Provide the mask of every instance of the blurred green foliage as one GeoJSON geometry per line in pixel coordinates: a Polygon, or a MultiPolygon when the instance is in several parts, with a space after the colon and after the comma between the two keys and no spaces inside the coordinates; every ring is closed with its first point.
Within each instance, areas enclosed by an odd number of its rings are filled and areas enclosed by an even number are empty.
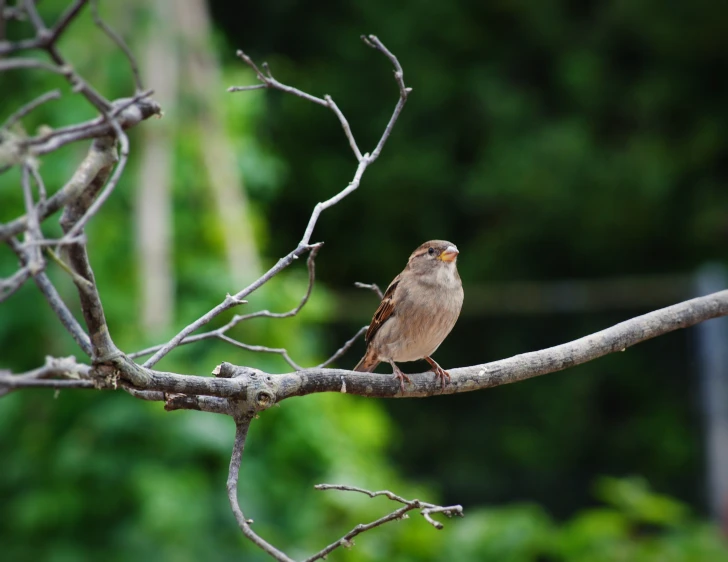
{"type": "MultiPolygon", "coordinates": [[[[467,299],[468,286],[482,280],[546,279],[689,271],[707,259],[722,259],[728,221],[725,155],[727,20],[712,3],[597,2],[407,2],[396,5],[377,1],[323,5],[287,2],[244,4],[212,1],[226,83],[251,84],[255,79],[232,55],[237,47],[269,61],[277,78],[314,94],[331,93],[349,119],[363,151],[373,148],[397,96],[387,61],[358,42],[360,32],[375,33],[399,56],[413,94],[379,161],[367,172],[360,190],[322,217],[314,237],[327,243],[317,260],[319,282],[310,302],[297,319],[241,325],[231,335],[249,343],[285,347],[304,366],[323,360],[369,318],[346,318],[332,292],[358,281],[386,283],[400,270],[408,253],[425,238],[449,238],[459,245],[467,299]]],[[[311,489],[318,482],[341,482],[444,503],[463,503],[467,515],[437,532],[417,515],[357,538],[355,547],[330,557],[350,561],[728,561],[724,540],[703,518],[701,439],[689,335],[675,334],[565,373],[483,393],[418,401],[374,402],[351,396],[321,395],[288,401],[262,415],[251,429],[241,473],[241,503],[259,533],[297,559],[310,554],[354,527],[394,509],[390,501],[311,489]],[[663,496],[639,479],[597,476],[642,473],[663,496]]],[[[175,412],[116,393],[27,391],[0,399],[0,558],[11,560],[266,560],[239,533],[224,495],[233,423],[205,413],[175,412]]],[[[250,92],[226,97],[227,123],[252,202],[251,220],[266,264],[295,247],[314,204],[347,185],[355,164],[335,119],[322,108],[274,92],[250,92]]],[[[184,103],[164,116],[177,124],[173,194],[178,328],[234,292],[224,265],[223,242],[198,151],[204,137],[184,120],[196,108],[184,103]]],[[[161,341],[170,334],[142,335],[136,323],[137,294],[132,215],[136,162],[133,153],[127,172],[100,216],[89,225],[89,250],[115,342],[127,352],[161,341]]],[[[622,311],[584,316],[463,318],[437,356],[444,365],[473,364],[555,344],[590,332],[642,311],[622,311]]],[[[0,309],[1,366],[19,371],[37,366],[44,356],[78,353],[33,286],[27,286],[0,309]]],[[[108,98],[132,94],[128,66],[113,45],[95,29],[86,10],[59,47],[108,98]]],[[[0,73],[0,120],[34,95],[59,86],[64,99],[43,106],[22,122],[30,134],[40,125],[63,126],[95,115],[59,78],[34,72],[0,73]]],[[[159,365],[163,369],[204,375],[223,359],[281,373],[289,369],[278,357],[247,353],[215,341],[182,347],[159,365]]],[[[297,303],[307,283],[301,262],[254,295],[250,309],[286,310],[297,303]]],[[[43,159],[41,170],[51,192],[63,185],[88,147],[79,142],[43,159]]],[[[144,6],[103,2],[102,11],[111,22],[124,22],[133,47],[152,26],[144,6]]],[[[0,221],[23,212],[17,169],[0,175],[0,221]]],[[[50,272],[68,303],[76,303],[70,280],[54,268],[50,272]]],[[[64,0],[44,0],[41,11],[49,22],[67,5],[64,0]]],[[[13,272],[14,256],[0,247],[0,276],[13,272]]],[[[26,24],[7,28],[11,39],[30,29],[26,24]]],[[[138,131],[131,131],[132,151],[142,151],[138,131]]],[[[339,364],[354,365],[362,344],[339,364]]],[[[59,232],[52,219],[46,232],[59,232]]]]}

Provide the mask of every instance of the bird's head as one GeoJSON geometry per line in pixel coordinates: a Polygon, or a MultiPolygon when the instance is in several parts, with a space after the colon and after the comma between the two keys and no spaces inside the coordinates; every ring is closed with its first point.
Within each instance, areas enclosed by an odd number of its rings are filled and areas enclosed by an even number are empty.
{"type": "Polygon", "coordinates": [[[457,257],[459,252],[456,246],[450,242],[442,240],[432,240],[422,244],[410,255],[408,263],[409,267],[417,271],[426,271],[435,268],[449,267],[455,268],[457,257]]]}

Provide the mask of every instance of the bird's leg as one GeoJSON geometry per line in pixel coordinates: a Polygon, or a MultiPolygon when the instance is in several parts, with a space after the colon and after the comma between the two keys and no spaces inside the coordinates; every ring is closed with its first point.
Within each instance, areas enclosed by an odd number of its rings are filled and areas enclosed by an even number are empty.
{"type": "Polygon", "coordinates": [[[410,378],[400,370],[393,360],[389,360],[389,362],[393,368],[393,373],[396,378],[400,381],[401,390],[404,394],[405,389],[404,384],[405,381],[411,383],[410,378]]]}
{"type": "Polygon", "coordinates": [[[423,358],[429,363],[432,368],[431,370],[435,373],[436,379],[441,378],[442,389],[444,390],[446,385],[446,377],[449,384],[450,380],[450,374],[439,366],[439,365],[435,360],[428,356],[423,358]]]}

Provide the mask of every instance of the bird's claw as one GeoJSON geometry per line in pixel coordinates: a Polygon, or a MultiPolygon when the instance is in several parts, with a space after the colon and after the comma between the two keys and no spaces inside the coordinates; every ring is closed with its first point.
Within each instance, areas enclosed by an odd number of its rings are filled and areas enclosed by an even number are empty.
{"type": "Polygon", "coordinates": [[[405,391],[404,382],[411,383],[411,379],[399,369],[397,365],[393,362],[391,362],[393,369],[393,374],[400,382],[400,387],[403,394],[405,391]]]}
{"type": "Polygon", "coordinates": [[[405,390],[404,382],[411,383],[411,379],[405,374],[400,370],[396,370],[398,371],[395,371],[394,375],[400,382],[400,383],[401,390],[404,394],[405,390]]]}
{"type": "Polygon", "coordinates": [[[435,382],[439,379],[441,380],[441,387],[444,392],[446,385],[450,383],[451,379],[450,374],[446,370],[442,369],[436,361],[429,357],[425,357],[425,360],[431,365],[431,369],[435,375],[435,382]]]}

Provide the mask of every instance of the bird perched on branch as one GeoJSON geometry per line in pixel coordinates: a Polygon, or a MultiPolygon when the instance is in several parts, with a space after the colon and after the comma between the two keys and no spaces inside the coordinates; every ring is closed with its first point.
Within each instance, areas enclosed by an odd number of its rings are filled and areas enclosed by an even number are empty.
{"type": "Polygon", "coordinates": [[[421,245],[410,255],[407,266],[389,285],[366,333],[367,350],[365,355],[353,370],[363,372],[372,372],[381,361],[390,362],[404,392],[404,381],[411,382],[395,363],[425,359],[430,365],[437,379],[441,379],[443,390],[450,375],[437,364],[431,357],[453,328],[459,316],[463,301],[462,284],[456,266],[456,260],[459,252],[455,244],[440,240],[432,240],[421,245]]]}

